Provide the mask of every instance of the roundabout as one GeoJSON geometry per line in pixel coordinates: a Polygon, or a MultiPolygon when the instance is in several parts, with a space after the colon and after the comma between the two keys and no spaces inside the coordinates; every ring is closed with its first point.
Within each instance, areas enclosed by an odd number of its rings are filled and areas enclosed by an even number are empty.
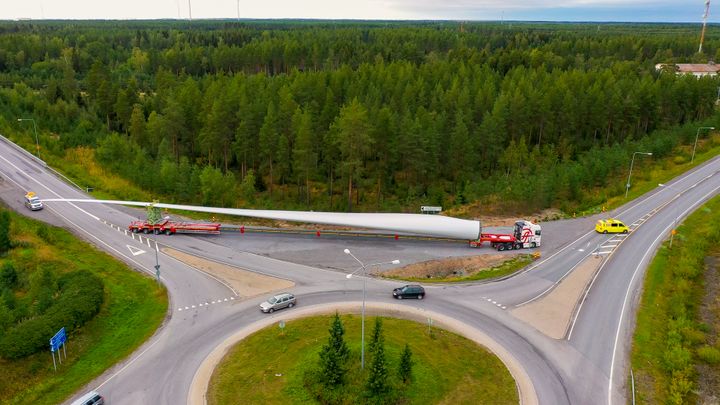
{"type": "MultiPolygon", "coordinates": [[[[523,367],[511,353],[483,332],[448,316],[435,312],[407,305],[393,304],[374,302],[366,302],[366,314],[373,316],[379,316],[409,320],[422,324],[428,324],[455,333],[472,341],[484,348],[494,355],[501,361],[515,381],[518,396],[522,404],[538,404],[539,402],[529,377],[523,367]]],[[[282,322],[335,313],[346,314],[360,314],[362,302],[345,302],[341,303],[314,305],[304,307],[300,306],[291,310],[277,313],[240,329],[216,346],[208,356],[203,360],[192,381],[187,404],[198,405],[207,404],[207,395],[213,373],[226,355],[231,349],[245,339],[257,332],[282,322]]],[[[325,335],[321,335],[320,341],[325,341],[325,335]]]]}

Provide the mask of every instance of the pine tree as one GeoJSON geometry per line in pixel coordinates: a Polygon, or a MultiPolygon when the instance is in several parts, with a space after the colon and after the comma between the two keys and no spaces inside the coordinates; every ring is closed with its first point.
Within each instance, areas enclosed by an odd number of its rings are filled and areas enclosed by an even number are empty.
{"type": "Polygon", "coordinates": [[[400,364],[399,365],[398,374],[403,383],[406,383],[410,381],[412,377],[412,368],[413,364],[412,359],[412,353],[410,348],[407,342],[401,356],[400,364]]]}
{"type": "Polygon", "coordinates": [[[330,388],[342,385],[344,377],[347,372],[346,364],[349,356],[349,350],[343,338],[344,333],[344,329],[338,313],[336,313],[329,330],[329,336],[327,344],[323,346],[320,355],[320,361],[322,381],[325,386],[330,388]]]}
{"type": "Polygon", "coordinates": [[[9,251],[12,247],[12,243],[10,237],[10,214],[6,211],[2,211],[0,214],[0,255],[2,255],[9,251]]]}

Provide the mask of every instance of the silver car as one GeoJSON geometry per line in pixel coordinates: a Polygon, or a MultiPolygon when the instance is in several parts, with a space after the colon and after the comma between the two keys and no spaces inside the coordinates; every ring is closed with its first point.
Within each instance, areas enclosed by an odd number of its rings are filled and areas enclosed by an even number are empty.
{"type": "Polygon", "coordinates": [[[260,308],[262,312],[267,313],[271,313],[276,310],[288,307],[288,308],[293,307],[296,303],[296,299],[294,295],[289,293],[282,293],[272,297],[266,301],[260,304],[260,308]]]}

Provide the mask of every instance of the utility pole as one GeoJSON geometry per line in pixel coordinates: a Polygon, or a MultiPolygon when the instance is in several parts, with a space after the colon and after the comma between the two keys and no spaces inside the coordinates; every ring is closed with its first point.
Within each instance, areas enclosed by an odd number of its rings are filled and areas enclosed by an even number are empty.
{"type": "Polygon", "coordinates": [[[707,19],[709,14],[710,0],[706,0],[705,5],[705,11],[703,17],[703,26],[702,28],[700,41],[698,53],[702,53],[702,50],[704,38],[706,30],[707,19]]]}
{"type": "Polygon", "coordinates": [[[191,0],[188,0],[189,16],[189,20],[192,21],[192,15],[191,4],[191,0]]]}

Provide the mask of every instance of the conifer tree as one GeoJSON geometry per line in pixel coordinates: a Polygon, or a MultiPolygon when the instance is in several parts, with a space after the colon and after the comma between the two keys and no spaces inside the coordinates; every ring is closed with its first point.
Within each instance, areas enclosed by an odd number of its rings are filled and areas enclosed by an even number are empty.
{"type": "Polygon", "coordinates": [[[406,383],[410,381],[412,377],[412,364],[413,366],[412,357],[412,353],[410,348],[407,342],[401,356],[400,362],[398,370],[398,374],[402,382],[406,383]]]}
{"type": "Polygon", "coordinates": [[[346,364],[349,356],[349,350],[343,338],[344,333],[344,329],[338,313],[336,313],[329,330],[328,344],[324,345],[320,353],[320,359],[321,373],[323,378],[322,381],[325,386],[330,388],[339,386],[343,383],[344,377],[347,372],[346,364]]]}
{"type": "MultiPolygon", "coordinates": [[[[384,349],[384,343],[381,337],[374,348],[372,362],[370,370],[370,374],[368,378],[366,387],[370,396],[378,400],[382,399],[389,389],[388,378],[388,373],[384,349]]],[[[376,331],[377,327],[378,323],[376,323],[376,331]]]]}
{"type": "Polygon", "coordinates": [[[384,339],[382,327],[382,317],[375,317],[375,324],[369,345],[369,352],[371,356],[374,356],[379,346],[384,345],[384,339]]]}

